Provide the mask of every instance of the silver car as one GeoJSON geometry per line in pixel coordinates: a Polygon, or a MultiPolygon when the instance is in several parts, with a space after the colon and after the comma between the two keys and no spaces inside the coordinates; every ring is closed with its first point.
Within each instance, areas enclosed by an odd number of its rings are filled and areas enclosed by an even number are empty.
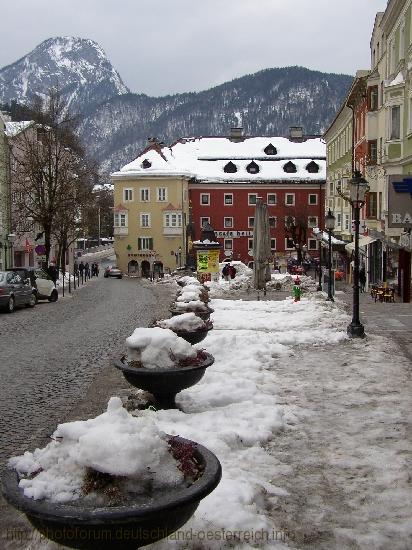
{"type": "Polygon", "coordinates": [[[32,288],[29,282],[23,280],[21,276],[16,271],[0,271],[0,308],[11,314],[17,306],[21,306],[34,307],[36,304],[36,298],[32,291],[32,288]]]}

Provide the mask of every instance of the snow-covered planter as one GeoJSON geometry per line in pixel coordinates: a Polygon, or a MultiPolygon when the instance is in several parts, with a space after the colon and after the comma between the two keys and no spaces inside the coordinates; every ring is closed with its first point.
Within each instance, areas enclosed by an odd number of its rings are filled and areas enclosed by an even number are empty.
{"type": "Polygon", "coordinates": [[[179,315],[183,313],[192,312],[194,313],[202,319],[205,320],[209,319],[210,315],[214,310],[205,303],[200,300],[191,300],[193,301],[186,302],[176,301],[173,305],[170,311],[173,315],[179,315]]]}
{"type": "Polygon", "coordinates": [[[89,420],[60,424],[52,436],[53,441],[45,447],[11,459],[2,480],[3,494],[12,505],[26,514],[29,520],[45,537],[72,548],[103,549],[133,549],[168,536],[185,523],[192,516],[200,501],[216,487],[221,477],[221,465],[212,453],[197,443],[177,437],[168,436],[159,430],[146,411],[137,417],[131,415],[123,408],[120,398],[112,397],[105,413],[89,420]]]}
{"type": "Polygon", "coordinates": [[[182,277],[177,280],[177,284],[182,287],[186,286],[187,285],[192,285],[201,286],[201,284],[199,280],[197,278],[189,276],[185,276],[183,277],[182,277]]]}
{"type": "Polygon", "coordinates": [[[184,339],[192,345],[201,342],[207,335],[208,331],[212,329],[213,325],[210,320],[203,320],[192,312],[174,316],[170,319],[161,320],[156,323],[157,326],[164,329],[170,329],[178,336],[184,339]]]}
{"type": "Polygon", "coordinates": [[[198,350],[189,343],[175,334],[172,330],[156,327],[152,328],[137,328],[130,337],[126,338],[127,356],[115,362],[116,368],[120,369],[128,382],[134,386],[152,393],[155,398],[158,408],[176,408],[175,397],[178,392],[197,383],[203,376],[206,368],[214,363],[214,357],[202,350],[198,350]]]}

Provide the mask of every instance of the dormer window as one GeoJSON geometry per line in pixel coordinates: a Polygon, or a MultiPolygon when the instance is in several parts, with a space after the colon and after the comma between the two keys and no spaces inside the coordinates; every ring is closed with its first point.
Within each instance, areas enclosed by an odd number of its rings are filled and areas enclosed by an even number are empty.
{"type": "Polygon", "coordinates": [[[258,165],[253,161],[246,167],[247,172],[251,174],[255,174],[259,172],[260,170],[258,165]]]}
{"type": "Polygon", "coordinates": [[[316,162],[312,161],[306,166],[306,170],[310,173],[318,173],[320,168],[318,164],[316,162]]]}
{"type": "Polygon", "coordinates": [[[293,162],[289,161],[283,167],[284,172],[289,173],[296,173],[297,171],[296,165],[293,162]]]}
{"type": "Polygon", "coordinates": [[[277,150],[276,147],[272,146],[274,145],[270,143],[264,150],[265,154],[268,155],[272,155],[272,156],[277,154],[277,150]]]}
{"type": "Polygon", "coordinates": [[[235,164],[231,161],[225,165],[224,168],[224,172],[227,173],[235,173],[237,172],[237,168],[235,164]]]}
{"type": "Polygon", "coordinates": [[[144,159],[141,165],[141,167],[145,169],[150,168],[152,164],[151,163],[148,159],[144,159]]]}

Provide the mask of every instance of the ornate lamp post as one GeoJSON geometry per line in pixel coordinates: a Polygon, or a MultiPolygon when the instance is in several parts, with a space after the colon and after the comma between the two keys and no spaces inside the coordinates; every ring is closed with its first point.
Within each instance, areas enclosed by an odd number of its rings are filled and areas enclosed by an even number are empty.
{"type": "Polygon", "coordinates": [[[331,243],[332,232],[335,226],[335,218],[333,214],[329,208],[328,213],[325,218],[325,227],[328,232],[328,294],[327,301],[334,301],[332,289],[333,289],[332,284],[332,241],[331,243]]]}
{"type": "Polygon", "coordinates": [[[322,232],[320,229],[319,232],[315,234],[315,237],[318,243],[319,249],[319,277],[317,291],[322,291],[322,249],[321,245],[322,241],[322,232]]]}
{"type": "Polygon", "coordinates": [[[369,188],[367,181],[362,176],[360,172],[355,171],[351,180],[349,180],[349,186],[350,194],[349,201],[353,208],[354,216],[355,233],[354,262],[353,293],[353,313],[352,320],[346,329],[350,337],[365,337],[364,326],[361,324],[359,316],[359,236],[360,214],[360,210],[365,203],[365,196],[369,188]]]}

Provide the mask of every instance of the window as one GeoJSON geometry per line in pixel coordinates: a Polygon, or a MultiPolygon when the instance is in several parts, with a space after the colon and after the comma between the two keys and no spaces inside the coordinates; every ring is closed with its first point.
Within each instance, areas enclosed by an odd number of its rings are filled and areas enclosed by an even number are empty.
{"type": "Polygon", "coordinates": [[[248,239],[248,249],[249,251],[253,251],[253,239],[248,239]]]}
{"type": "Polygon", "coordinates": [[[114,213],[114,226],[117,227],[127,227],[127,213],[114,213]]]}
{"type": "Polygon", "coordinates": [[[317,205],[318,201],[317,202],[318,196],[317,194],[309,194],[308,199],[308,204],[311,205],[317,205]]]}
{"type": "Polygon", "coordinates": [[[349,230],[349,214],[345,214],[344,223],[344,228],[345,230],[349,230]]]}
{"type": "Polygon", "coordinates": [[[128,201],[130,201],[129,202],[133,200],[133,190],[128,188],[123,190],[123,197],[125,202],[128,201]]]}
{"type": "Polygon", "coordinates": [[[270,241],[270,245],[271,251],[276,251],[276,238],[271,238],[270,241]]]}
{"type": "Polygon", "coordinates": [[[235,164],[231,161],[225,165],[223,170],[224,170],[225,173],[235,173],[237,172],[237,168],[235,164]]]}
{"type": "Polygon", "coordinates": [[[233,250],[233,239],[224,239],[224,250],[233,250]]]}
{"type": "Polygon", "coordinates": [[[224,228],[232,228],[233,226],[233,217],[225,217],[224,220],[224,228]]]}
{"type": "Polygon", "coordinates": [[[375,86],[368,87],[367,94],[368,111],[376,111],[378,108],[378,86],[377,85],[375,86]]]}
{"type": "Polygon", "coordinates": [[[293,243],[293,239],[289,238],[285,238],[285,249],[286,249],[290,250],[295,248],[293,243]]]}
{"type": "Polygon", "coordinates": [[[208,193],[203,193],[201,194],[200,195],[200,204],[203,205],[210,205],[210,194],[208,193]]]}
{"type": "Polygon", "coordinates": [[[150,227],[151,225],[151,218],[150,213],[141,213],[140,216],[140,227],[150,227]]]}
{"type": "Polygon", "coordinates": [[[138,240],[138,250],[153,250],[153,238],[149,237],[139,237],[138,240]]]}
{"type": "Polygon", "coordinates": [[[308,250],[317,250],[317,240],[315,239],[308,239],[308,250]]]}
{"type": "Polygon", "coordinates": [[[294,192],[293,194],[286,193],[288,194],[285,194],[285,205],[289,206],[293,206],[295,203],[295,196],[294,192]]]}
{"type": "Polygon", "coordinates": [[[330,195],[334,195],[334,183],[332,180],[329,184],[329,193],[330,195]]]}
{"type": "MultiPolygon", "coordinates": [[[[312,161],[306,166],[306,170],[310,173],[318,173],[320,168],[318,164],[316,162],[312,161]]],[[[342,142],[340,139],[340,147],[342,147],[342,142]]]]}
{"type": "Polygon", "coordinates": [[[203,228],[205,224],[210,224],[210,217],[201,217],[200,220],[200,227],[203,228]]]}
{"type": "Polygon", "coordinates": [[[233,205],[233,194],[231,193],[227,193],[229,194],[224,194],[224,204],[227,205],[233,205]]]}
{"type": "Polygon", "coordinates": [[[337,213],[336,218],[336,226],[339,230],[341,228],[342,222],[342,215],[341,213],[337,213]]]}
{"type": "Polygon", "coordinates": [[[276,199],[276,194],[267,194],[267,204],[270,205],[276,205],[277,200],[276,199]]]}
{"type": "Polygon", "coordinates": [[[277,222],[277,218],[275,217],[271,217],[267,218],[269,219],[269,227],[272,228],[276,228],[277,222]]]}
{"type": "Polygon", "coordinates": [[[396,106],[392,106],[390,109],[390,140],[393,140],[400,139],[400,107],[401,106],[397,105],[396,106]]]}
{"type": "Polygon", "coordinates": [[[277,150],[276,147],[274,147],[272,143],[268,143],[270,144],[264,149],[264,151],[266,155],[270,155],[272,156],[277,154],[277,150]]]}
{"type": "Polygon", "coordinates": [[[368,142],[368,164],[371,165],[376,165],[377,161],[377,140],[371,140],[369,141],[368,142]]]}
{"type": "Polygon", "coordinates": [[[249,228],[253,228],[254,226],[254,217],[248,217],[248,226],[249,228]]]}
{"type": "Polygon", "coordinates": [[[375,192],[369,192],[367,195],[367,217],[370,218],[376,219],[377,217],[377,193],[375,192]]]}
{"type": "Polygon", "coordinates": [[[140,191],[140,201],[143,202],[149,202],[150,200],[150,192],[149,188],[141,188],[140,191]]]}
{"type": "Polygon", "coordinates": [[[248,205],[256,205],[257,199],[257,194],[248,194],[248,205]]]}
{"type": "Polygon", "coordinates": [[[312,228],[317,227],[318,227],[318,218],[315,216],[309,216],[308,219],[308,227],[312,228]]]}
{"type": "Polygon", "coordinates": [[[180,213],[165,213],[164,216],[164,227],[182,227],[182,214],[180,213]]]}
{"type": "Polygon", "coordinates": [[[283,168],[284,172],[289,173],[296,173],[297,171],[296,165],[290,161],[283,166],[283,168]]]}
{"type": "Polygon", "coordinates": [[[157,188],[157,201],[162,202],[167,201],[168,194],[167,193],[167,188],[157,188]]]}
{"type": "Polygon", "coordinates": [[[152,164],[151,163],[148,159],[144,159],[141,165],[141,166],[143,169],[147,169],[151,167],[152,164]]]}
{"type": "Polygon", "coordinates": [[[247,172],[251,174],[255,174],[259,172],[260,170],[259,166],[253,161],[249,164],[248,164],[246,168],[247,172]]]}
{"type": "Polygon", "coordinates": [[[404,59],[405,55],[405,28],[404,26],[400,29],[399,48],[399,59],[404,59]]]}

